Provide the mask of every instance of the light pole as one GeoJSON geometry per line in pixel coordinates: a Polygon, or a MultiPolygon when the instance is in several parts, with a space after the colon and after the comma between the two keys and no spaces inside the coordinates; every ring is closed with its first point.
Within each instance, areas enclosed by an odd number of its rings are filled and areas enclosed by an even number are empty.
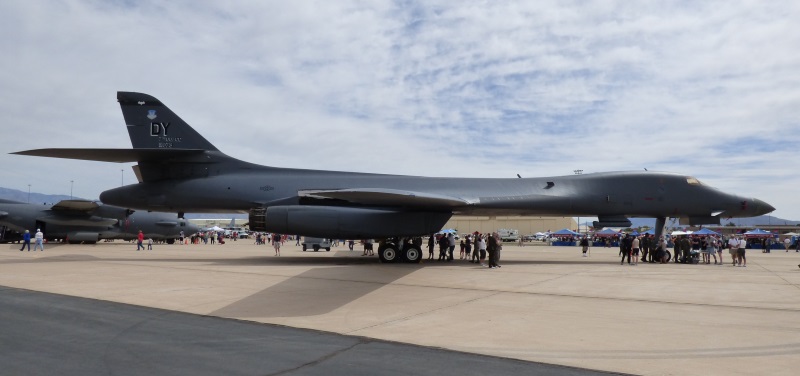
{"type": "MultiPolygon", "coordinates": [[[[572,171],[575,173],[573,174],[577,175],[581,175],[583,171],[582,169],[577,169],[572,171]]],[[[578,229],[579,234],[581,232],[580,217],[577,217],[578,229]]]]}
{"type": "Polygon", "coordinates": [[[31,184],[28,184],[28,203],[30,203],[30,198],[31,188],[31,184]]]}
{"type": "Polygon", "coordinates": [[[70,192],[70,198],[72,201],[73,195],[73,187],[74,181],[72,180],[69,182],[71,183],[70,192]]]}

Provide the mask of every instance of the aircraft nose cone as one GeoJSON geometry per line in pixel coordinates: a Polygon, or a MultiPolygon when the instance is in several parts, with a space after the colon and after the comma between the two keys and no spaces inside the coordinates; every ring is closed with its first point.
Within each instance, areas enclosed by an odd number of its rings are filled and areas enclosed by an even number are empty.
{"type": "Polygon", "coordinates": [[[755,206],[756,214],[759,215],[764,215],[772,212],[776,209],[773,206],[761,200],[753,198],[753,202],[755,206]]]}

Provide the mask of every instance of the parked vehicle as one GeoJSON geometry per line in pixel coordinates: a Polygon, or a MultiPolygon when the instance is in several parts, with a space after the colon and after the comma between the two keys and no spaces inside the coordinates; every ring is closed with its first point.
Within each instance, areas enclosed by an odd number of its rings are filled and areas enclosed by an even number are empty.
{"type": "Polygon", "coordinates": [[[514,229],[498,229],[497,232],[503,242],[517,242],[519,239],[519,234],[518,230],[514,229]]]}
{"type": "Polygon", "coordinates": [[[304,252],[309,249],[313,249],[317,253],[320,249],[325,249],[326,251],[330,251],[331,243],[329,239],[324,238],[320,238],[304,237],[301,245],[304,252]]]}

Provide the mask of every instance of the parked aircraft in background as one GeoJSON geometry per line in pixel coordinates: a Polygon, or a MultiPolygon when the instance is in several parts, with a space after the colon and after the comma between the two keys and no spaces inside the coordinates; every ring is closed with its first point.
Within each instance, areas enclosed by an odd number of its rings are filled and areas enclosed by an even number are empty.
{"type": "Polygon", "coordinates": [[[10,242],[20,240],[23,232],[28,229],[33,235],[40,228],[48,240],[65,239],[71,243],[95,243],[99,240],[110,239],[120,239],[129,240],[136,239],[139,230],[143,231],[146,237],[171,243],[180,236],[181,230],[187,236],[199,231],[198,227],[172,213],[164,213],[140,211],[135,212],[131,210],[84,200],[64,200],[54,205],[32,204],[0,199],[0,242],[10,242]]]}
{"type": "Polygon", "coordinates": [[[629,217],[657,217],[657,236],[662,233],[666,217],[679,217],[689,224],[719,224],[721,218],[758,216],[773,211],[773,207],[761,200],[725,193],[703,184],[693,177],[680,174],[647,171],[598,173],[552,177],[499,179],[481,178],[439,178],[279,168],[248,163],[228,156],[220,151],[157,99],[147,94],[119,91],[117,95],[133,147],[129,149],[42,149],[19,152],[14,154],[116,162],[139,162],[133,169],[140,183],[104,191],[99,198],[105,203],[138,209],[184,212],[249,212],[250,230],[303,235],[324,238],[354,239],[383,238],[378,251],[380,259],[385,262],[403,260],[417,263],[421,258],[421,250],[410,243],[393,240],[401,237],[435,233],[440,230],[452,215],[478,215],[482,216],[519,215],[596,216],[595,228],[630,226],[629,217]]]}

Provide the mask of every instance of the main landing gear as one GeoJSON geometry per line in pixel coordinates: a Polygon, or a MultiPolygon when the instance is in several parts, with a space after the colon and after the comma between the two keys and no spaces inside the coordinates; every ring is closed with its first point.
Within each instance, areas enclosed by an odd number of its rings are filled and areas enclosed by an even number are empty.
{"type": "Polygon", "coordinates": [[[422,252],[420,248],[411,243],[410,239],[405,239],[391,238],[380,242],[378,249],[378,256],[381,262],[386,263],[419,263],[422,258],[422,252]]]}

